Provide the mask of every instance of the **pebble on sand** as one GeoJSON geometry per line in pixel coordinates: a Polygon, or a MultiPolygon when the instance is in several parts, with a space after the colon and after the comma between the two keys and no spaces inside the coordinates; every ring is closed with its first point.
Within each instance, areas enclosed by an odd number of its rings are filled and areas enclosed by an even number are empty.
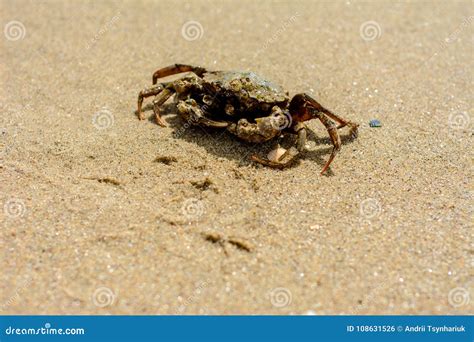
{"type": "Polygon", "coordinates": [[[377,119],[371,119],[369,123],[370,127],[380,127],[382,126],[381,122],[377,119]]]}

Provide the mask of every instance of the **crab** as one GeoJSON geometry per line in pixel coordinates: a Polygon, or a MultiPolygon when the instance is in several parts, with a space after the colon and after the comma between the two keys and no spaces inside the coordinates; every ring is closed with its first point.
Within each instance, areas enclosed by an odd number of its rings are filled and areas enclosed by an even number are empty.
{"type": "Polygon", "coordinates": [[[253,161],[274,168],[284,168],[290,165],[305,148],[307,136],[307,128],[304,122],[313,119],[319,119],[327,130],[333,145],[332,152],[321,173],[326,172],[341,146],[341,140],[337,130],[346,126],[350,127],[352,135],[356,136],[358,125],[335,114],[324,107],[306,93],[297,94],[290,100],[288,92],[252,72],[209,71],[202,67],[182,64],[175,64],[155,71],[152,79],[153,85],[141,91],[138,96],[138,116],[141,120],[145,119],[142,109],[143,99],[154,95],[153,110],[157,124],[164,127],[167,125],[161,116],[161,106],[174,95],[179,115],[191,124],[226,130],[244,141],[255,143],[262,143],[281,136],[284,133],[294,134],[297,138],[294,146],[282,153],[278,153],[275,158],[262,158],[256,155],[250,156],[253,161]],[[175,81],[157,83],[159,79],[181,73],[187,73],[175,81]]]}

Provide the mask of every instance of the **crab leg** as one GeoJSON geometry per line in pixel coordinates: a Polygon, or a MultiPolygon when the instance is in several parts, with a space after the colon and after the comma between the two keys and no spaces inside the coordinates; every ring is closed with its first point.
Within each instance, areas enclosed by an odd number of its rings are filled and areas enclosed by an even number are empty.
{"type": "Polygon", "coordinates": [[[340,149],[341,145],[341,140],[339,135],[337,131],[337,128],[334,122],[329,119],[326,115],[321,112],[317,112],[315,115],[323,124],[326,128],[333,144],[334,146],[331,154],[326,164],[322,170],[321,173],[322,174],[328,169],[335,156],[340,149]]]}
{"type": "Polygon", "coordinates": [[[176,64],[157,70],[153,75],[153,79],[152,77],[153,84],[156,84],[159,77],[160,78],[166,77],[168,76],[185,72],[193,72],[200,77],[206,72],[206,69],[200,67],[188,65],[180,64],[176,64]]]}
{"type": "Polygon", "coordinates": [[[351,131],[352,131],[356,132],[358,128],[359,125],[357,124],[346,120],[337,115],[326,109],[322,111],[322,112],[327,115],[331,118],[339,123],[338,127],[337,125],[337,129],[338,129],[342,128],[348,125],[350,128],[351,126],[351,131]]]}
{"type": "Polygon", "coordinates": [[[323,174],[328,169],[335,156],[340,149],[341,145],[341,140],[337,130],[347,125],[351,126],[351,133],[355,136],[357,132],[357,124],[348,121],[339,117],[321,105],[307,94],[303,93],[304,94],[298,94],[294,96],[290,104],[290,111],[295,119],[298,121],[305,121],[314,118],[318,118],[326,128],[334,146],[331,155],[320,173],[323,174]],[[339,127],[330,119],[331,118],[340,123],[339,127]]]}
{"type": "Polygon", "coordinates": [[[137,114],[140,120],[144,120],[144,116],[142,112],[142,106],[144,98],[146,98],[152,96],[157,95],[164,89],[163,85],[159,84],[145,89],[141,91],[140,92],[138,96],[138,105],[137,114]]]}
{"type": "Polygon", "coordinates": [[[229,126],[229,123],[227,122],[216,121],[214,120],[208,119],[204,117],[199,117],[199,123],[209,127],[218,128],[225,128],[229,126]]]}
{"type": "Polygon", "coordinates": [[[206,127],[223,128],[229,126],[229,122],[220,121],[216,121],[205,117],[203,109],[197,104],[195,100],[189,99],[185,101],[183,100],[178,103],[178,113],[187,121],[194,124],[208,126],[206,127]]]}
{"type": "Polygon", "coordinates": [[[321,112],[325,114],[340,124],[337,127],[337,129],[344,128],[342,127],[348,126],[347,125],[351,127],[351,132],[354,134],[358,133],[357,132],[358,124],[352,122],[343,118],[329,110],[324,107],[314,99],[308,95],[306,93],[307,100],[308,100],[312,107],[321,112]]]}
{"type": "Polygon", "coordinates": [[[166,127],[166,124],[161,117],[160,113],[160,109],[159,107],[165,103],[174,93],[174,91],[168,88],[165,88],[157,95],[153,101],[153,112],[154,110],[155,117],[157,124],[163,127],[166,127]]]}

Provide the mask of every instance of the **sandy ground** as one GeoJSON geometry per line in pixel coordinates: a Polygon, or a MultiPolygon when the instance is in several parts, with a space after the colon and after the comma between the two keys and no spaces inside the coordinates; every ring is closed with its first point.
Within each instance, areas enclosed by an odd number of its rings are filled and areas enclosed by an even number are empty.
{"type": "Polygon", "coordinates": [[[123,1],[0,1],[2,36],[0,40],[1,99],[1,247],[0,310],[5,314],[473,314],[473,190],[472,145],[473,7],[471,2],[337,2],[123,1]],[[250,153],[266,154],[272,145],[255,146],[238,141],[227,133],[184,127],[171,104],[166,105],[168,128],[156,126],[147,105],[147,120],[139,121],[134,113],[138,91],[151,84],[151,74],[158,68],[177,62],[202,65],[209,69],[252,70],[285,87],[291,93],[308,92],[333,111],[361,125],[359,139],[345,142],[326,176],[319,174],[332,149],[322,125],[313,120],[307,150],[298,165],[283,171],[256,166],[248,160],[250,153]],[[368,121],[375,118],[382,122],[382,128],[369,128],[368,121]]]}

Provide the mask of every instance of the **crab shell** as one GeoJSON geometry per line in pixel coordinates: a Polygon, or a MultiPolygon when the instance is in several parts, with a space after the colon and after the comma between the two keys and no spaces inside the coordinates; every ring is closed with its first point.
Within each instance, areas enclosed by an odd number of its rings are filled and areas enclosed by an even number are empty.
{"type": "Polygon", "coordinates": [[[224,114],[228,117],[223,117],[222,119],[235,122],[239,118],[246,118],[251,119],[268,115],[271,113],[272,107],[277,106],[283,109],[287,108],[289,100],[289,94],[284,90],[280,86],[266,80],[252,72],[240,72],[232,71],[228,72],[222,71],[216,71],[214,72],[208,72],[203,75],[203,85],[204,91],[214,98],[225,100],[224,114]]]}

